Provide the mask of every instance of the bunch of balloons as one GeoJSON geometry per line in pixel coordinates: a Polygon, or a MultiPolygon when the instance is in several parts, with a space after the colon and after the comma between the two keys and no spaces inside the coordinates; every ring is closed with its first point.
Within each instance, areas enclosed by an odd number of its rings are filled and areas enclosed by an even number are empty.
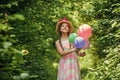
{"type": "Polygon", "coordinates": [[[74,44],[75,47],[81,49],[79,48],[85,49],[89,48],[90,44],[89,40],[88,39],[92,34],[92,28],[87,24],[83,24],[81,25],[80,25],[78,29],[77,34],[75,33],[71,33],[69,36],[69,42],[73,44],[74,44]]]}

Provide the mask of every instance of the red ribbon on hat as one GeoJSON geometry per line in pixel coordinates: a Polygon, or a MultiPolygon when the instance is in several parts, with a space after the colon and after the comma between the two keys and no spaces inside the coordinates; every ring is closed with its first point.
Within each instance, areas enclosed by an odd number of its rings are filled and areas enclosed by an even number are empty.
{"type": "Polygon", "coordinates": [[[59,22],[64,20],[68,21],[68,19],[67,18],[63,18],[58,21],[59,22]]]}

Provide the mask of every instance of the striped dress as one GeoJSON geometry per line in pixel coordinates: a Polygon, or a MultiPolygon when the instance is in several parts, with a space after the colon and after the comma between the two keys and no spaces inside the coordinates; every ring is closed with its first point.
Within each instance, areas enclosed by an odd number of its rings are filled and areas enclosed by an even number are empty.
{"type": "MultiPolygon", "coordinates": [[[[80,71],[77,57],[76,52],[71,52],[73,53],[70,53],[67,55],[61,57],[60,60],[58,68],[58,73],[57,80],[81,80],[80,77],[80,71]]],[[[63,41],[61,41],[62,45],[64,49],[64,50],[68,50],[70,46],[69,45],[69,41],[67,40],[63,41]]]]}

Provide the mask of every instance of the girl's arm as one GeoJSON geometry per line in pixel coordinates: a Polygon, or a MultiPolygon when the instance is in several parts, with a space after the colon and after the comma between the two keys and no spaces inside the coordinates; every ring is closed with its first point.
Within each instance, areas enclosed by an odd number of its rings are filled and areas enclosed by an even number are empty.
{"type": "Polygon", "coordinates": [[[64,56],[72,52],[78,51],[77,50],[77,48],[74,48],[67,50],[64,51],[61,47],[58,39],[55,43],[57,51],[58,51],[61,56],[64,56]]]}

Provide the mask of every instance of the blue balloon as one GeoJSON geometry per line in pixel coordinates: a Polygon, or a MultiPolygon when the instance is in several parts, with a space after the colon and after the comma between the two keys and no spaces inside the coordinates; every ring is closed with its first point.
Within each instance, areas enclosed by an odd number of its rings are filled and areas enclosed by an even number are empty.
{"type": "Polygon", "coordinates": [[[78,38],[75,38],[74,44],[76,48],[83,48],[85,44],[85,42],[84,38],[80,37],[76,37],[78,38]]]}

